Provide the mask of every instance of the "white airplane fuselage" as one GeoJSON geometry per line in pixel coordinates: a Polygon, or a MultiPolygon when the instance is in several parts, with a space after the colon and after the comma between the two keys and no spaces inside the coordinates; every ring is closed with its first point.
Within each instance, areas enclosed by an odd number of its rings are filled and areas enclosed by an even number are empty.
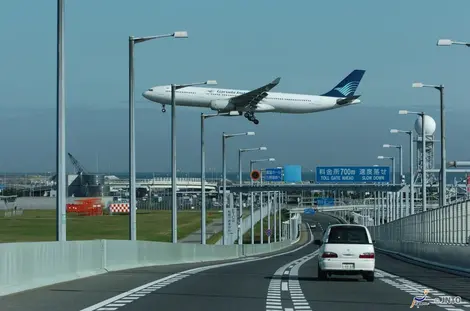
{"type": "MultiPolygon", "coordinates": [[[[267,92],[267,96],[257,104],[256,108],[252,111],[257,113],[266,112],[271,112],[295,114],[303,114],[329,110],[361,103],[359,99],[356,99],[347,104],[337,105],[337,97],[274,92],[267,92]]],[[[251,92],[245,90],[225,89],[197,87],[186,87],[175,91],[175,101],[177,106],[198,107],[211,109],[220,112],[238,111],[243,112],[252,110],[248,107],[243,108],[231,106],[229,102],[230,98],[246,93],[251,92]]],[[[164,105],[171,105],[171,86],[156,86],[146,91],[141,95],[149,100],[164,105]]]]}

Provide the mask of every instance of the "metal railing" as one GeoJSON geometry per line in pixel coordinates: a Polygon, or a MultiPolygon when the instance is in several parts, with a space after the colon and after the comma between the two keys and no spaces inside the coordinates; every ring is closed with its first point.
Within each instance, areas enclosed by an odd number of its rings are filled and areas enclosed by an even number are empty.
{"type": "Polygon", "coordinates": [[[443,207],[430,210],[412,215],[378,226],[374,226],[369,228],[375,239],[383,242],[392,241],[409,242],[433,244],[458,245],[468,245],[470,241],[470,200],[468,200],[447,205],[443,207]]]}

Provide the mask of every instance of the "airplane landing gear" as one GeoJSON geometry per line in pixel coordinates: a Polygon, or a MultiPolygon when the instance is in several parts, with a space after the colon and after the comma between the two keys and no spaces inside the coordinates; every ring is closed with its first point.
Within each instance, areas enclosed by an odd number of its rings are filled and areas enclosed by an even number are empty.
{"type": "Polygon", "coordinates": [[[257,125],[258,123],[259,125],[259,120],[255,118],[254,113],[250,112],[245,112],[244,116],[250,121],[257,125]]]}
{"type": "Polygon", "coordinates": [[[165,105],[162,105],[162,113],[165,113],[166,112],[165,105]]]}

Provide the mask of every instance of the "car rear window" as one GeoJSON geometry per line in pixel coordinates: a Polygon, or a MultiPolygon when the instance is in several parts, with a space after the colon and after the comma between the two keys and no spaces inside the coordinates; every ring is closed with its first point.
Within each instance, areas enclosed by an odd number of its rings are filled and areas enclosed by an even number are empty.
{"type": "Polygon", "coordinates": [[[365,228],[361,227],[345,226],[339,226],[337,227],[332,227],[329,234],[328,239],[328,243],[337,244],[370,244],[368,238],[365,228]]]}

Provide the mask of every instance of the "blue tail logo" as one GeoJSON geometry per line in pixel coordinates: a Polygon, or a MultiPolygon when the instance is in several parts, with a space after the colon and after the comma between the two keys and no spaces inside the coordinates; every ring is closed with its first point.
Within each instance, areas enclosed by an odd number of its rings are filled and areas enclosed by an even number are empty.
{"type": "Polygon", "coordinates": [[[337,97],[349,97],[353,95],[358,87],[363,76],[366,70],[357,70],[353,70],[353,71],[330,91],[320,96],[337,97]]]}

